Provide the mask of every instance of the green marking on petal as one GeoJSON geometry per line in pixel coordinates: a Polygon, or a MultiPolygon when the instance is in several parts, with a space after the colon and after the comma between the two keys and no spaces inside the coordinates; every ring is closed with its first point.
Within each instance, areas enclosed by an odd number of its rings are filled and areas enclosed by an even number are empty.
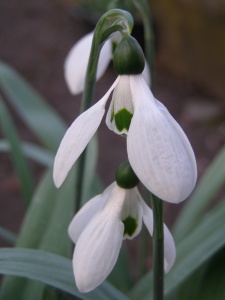
{"type": "Polygon", "coordinates": [[[130,217],[128,217],[124,220],[122,221],[125,227],[124,228],[124,236],[129,235],[127,236],[132,236],[136,230],[138,225],[136,220],[133,218],[129,216],[130,217]]]}
{"type": "Polygon", "coordinates": [[[128,132],[129,128],[133,114],[132,114],[125,108],[123,108],[114,115],[115,119],[115,124],[117,128],[118,131],[121,131],[125,129],[126,129],[128,132]]]}
{"type": "Polygon", "coordinates": [[[110,122],[112,123],[114,119],[115,115],[114,114],[114,105],[113,103],[111,111],[111,115],[110,122]]]}

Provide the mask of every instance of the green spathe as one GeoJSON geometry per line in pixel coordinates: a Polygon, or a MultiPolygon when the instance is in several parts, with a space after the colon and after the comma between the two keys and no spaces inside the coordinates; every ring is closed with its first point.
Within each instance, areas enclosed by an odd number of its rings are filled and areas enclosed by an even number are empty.
{"type": "Polygon", "coordinates": [[[122,109],[117,112],[117,113],[112,116],[112,118],[115,118],[115,123],[116,127],[119,132],[123,131],[125,128],[128,132],[129,128],[133,114],[132,114],[125,108],[122,109]]]}
{"type": "Polygon", "coordinates": [[[143,72],[145,65],[145,61],[143,52],[140,46],[136,40],[137,39],[135,39],[129,35],[124,35],[121,41],[116,48],[113,55],[113,62],[115,70],[119,75],[123,75],[140,74],[143,72]]]}
{"type": "Polygon", "coordinates": [[[131,237],[134,233],[137,228],[138,225],[136,219],[132,218],[134,217],[129,216],[124,220],[122,221],[124,225],[124,236],[126,236],[126,235],[131,237]]]}
{"type": "Polygon", "coordinates": [[[119,187],[126,189],[131,189],[135,187],[136,187],[139,182],[139,180],[138,178],[131,167],[129,161],[126,161],[120,165],[117,169],[116,174],[116,181],[119,187]]]}

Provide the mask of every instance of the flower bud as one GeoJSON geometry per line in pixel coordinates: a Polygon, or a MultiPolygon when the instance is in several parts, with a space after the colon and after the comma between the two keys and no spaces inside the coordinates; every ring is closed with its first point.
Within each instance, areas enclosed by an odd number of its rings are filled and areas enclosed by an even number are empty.
{"type": "Polygon", "coordinates": [[[127,161],[126,161],[119,166],[116,172],[116,181],[119,187],[126,189],[131,189],[135,187],[139,183],[139,179],[138,178],[131,167],[129,162],[127,161]]]}
{"type": "Polygon", "coordinates": [[[123,75],[138,74],[142,73],[144,69],[145,63],[144,55],[142,50],[140,46],[136,40],[132,37],[129,35],[127,35],[123,37],[121,41],[116,48],[113,55],[113,62],[115,70],[119,75],[123,75]]]}

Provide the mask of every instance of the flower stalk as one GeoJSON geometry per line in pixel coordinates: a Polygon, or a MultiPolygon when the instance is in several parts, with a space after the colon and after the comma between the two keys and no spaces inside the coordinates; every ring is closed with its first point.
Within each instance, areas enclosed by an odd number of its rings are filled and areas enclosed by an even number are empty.
{"type": "MultiPolygon", "coordinates": [[[[85,85],[83,94],[82,99],[81,109],[81,113],[87,110],[91,105],[94,97],[96,78],[98,63],[100,52],[104,44],[109,37],[113,32],[118,31],[128,34],[131,32],[133,25],[133,19],[131,15],[126,11],[121,10],[117,9],[112,9],[104,14],[98,22],[95,29],[91,50],[89,58],[85,80],[85,85]]],[[[75,185],[76,187],[75,195],[76,203],[76,210],[80,209],[83,191],[82,191],[84,176],[84,171],[86,158],[87,148],[86,148],[81,155],[77,163],[77,167],[79,176],[77,176],[75,185]]]]}
{"type": "Polygon", "coordinates": [[[104,14],[98,22],[95,29],[88,65],[86,75],[85,82],[85,86],[82,100],[81,113],[90,107],[93,99],[96,79],[96,75],[99,57],[101,49],[104,44],[111,34],[117,31],[119,31],[126,34],[130,34],[133,26],[133,19],[131,15],[126,11],[118,9],[112,9],[104,14]]]}
{"type": "Polygon", "coordinates": [[[164,282],[164,237],[163,214],[163,201],[155,196],[156,195],[151,194],[151,199],[153,214],[153,269],[153,300],[163,300],[164,282]]]}
{"type": "Polygon", "coordinates": [[[151,88],[153,91],[154,85],[154,67],[155,59],[154,34],[153,30],[151,12],[149,6],[149,4],[147,0],[133,0],[133,2],[136,7],[139,11],[141,15],[143,23],[144,29],[144,35],[145,55],[146,59],[148,63],[150,70],[151,84],[151,88]]]}

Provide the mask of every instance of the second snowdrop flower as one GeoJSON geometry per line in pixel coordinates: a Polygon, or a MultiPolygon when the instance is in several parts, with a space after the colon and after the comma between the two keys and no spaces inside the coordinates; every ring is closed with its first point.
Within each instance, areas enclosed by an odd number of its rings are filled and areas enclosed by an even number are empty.
{"type": "MultiPolygon", "coordinates": [[[[64,71],[65,79],[71,93],[75,95],[81,93],[84,89],[85,79],[91,47],[94,33],[92,32],[82,37],[72,48],[69,53],[66,59],[64,67],[64,71]]],[[[112,58],[112,50],[111,41],[107,40],[102,48],[101,53],[99,59],[97,72],[96,77],[97,80],[103,75],[110,62],[112,58]]]]}
{"type": "MultiPolygon", "coordinates": [[[[136,187],[126,189],[119,187],[115,181],[101,194],[96,196],[85,204],[75,216],[69,227],[69,234],[74,243],[76,244],[73,257],[73,269],[76,283],[80,292],[88,292],[92,290],[102,283],[112,270],[118,258],[122,243],[124,239],[132,239],[140,233],[143,221],[151,236],[153,233],[153,213],[149,206],[145,203],[136,187]]],[[[173,238],[168,228],[164,224],[164,269],[166,273],[170,270],[174,263],[176,255],[176,251],[173,238]]]]}
{"type": "MultiPolygon", "coordinates": [[[[71,49],[65,61],[64,70],[64,74],[67,85],[69,89],[72,94],[76,95],[80,93],[84,90],[85,80],[89,57],[94,34],[95,33],[91,32],[82,37],[71,49]]],[[[106,41],[102,48],[99,59],[96,77],[96,80],[100,79],[105,72],[107,68],[113,57],[113,44],[118,44],[121,39],[121,34],[118,32],[112,35],[110,39],[106,41]]],[[[150,84],[149,68],[147,62],[145,62],[145,67],[143,71],[143,75],[148,85],[150,84]]]]}

